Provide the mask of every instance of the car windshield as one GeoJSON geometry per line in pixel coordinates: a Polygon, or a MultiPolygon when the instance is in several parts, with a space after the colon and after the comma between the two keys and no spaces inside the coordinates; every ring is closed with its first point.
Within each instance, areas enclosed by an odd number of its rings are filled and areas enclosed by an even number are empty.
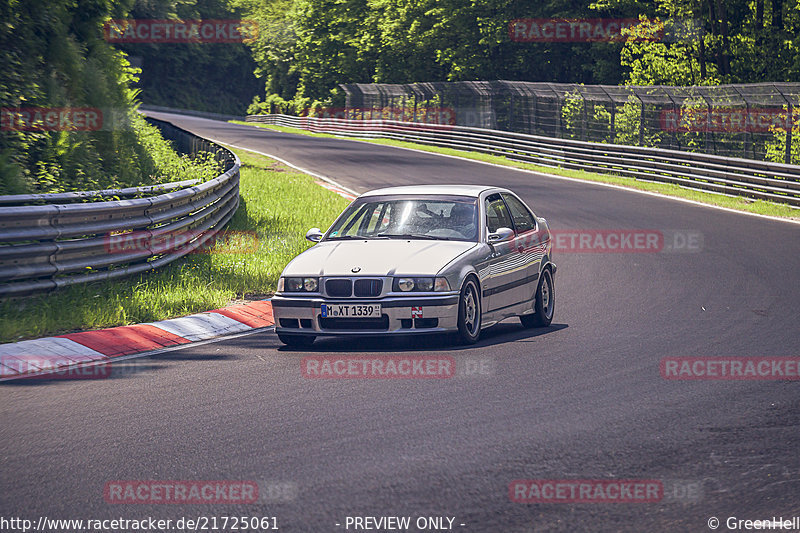
{"type": "Polygon", "coordinates": [[[326,240],[334,240],[358,238],[375,239],[415,239],[477,241],[477,203],[475,199],[466,197],[435,198],[385,197],[370,197],[354,201],[334,224],[327,235],[326,240]]]}

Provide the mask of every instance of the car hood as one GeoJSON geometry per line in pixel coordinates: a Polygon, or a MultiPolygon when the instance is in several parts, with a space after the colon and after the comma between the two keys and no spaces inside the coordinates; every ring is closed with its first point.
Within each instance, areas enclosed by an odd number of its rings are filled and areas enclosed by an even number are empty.
{"type": "Polygon", "coordinates": [[[322,242],[305,251],[290,262],[284,270],[283,275],[351,276],[355,274],[368,276],[407,275],[435,275],[454,258],[476,246],[475,242],[392,239],[390,240],[363,240],[322,242]],[[353,272],[353,268],[359,268],[358,272],[353,272]]]}

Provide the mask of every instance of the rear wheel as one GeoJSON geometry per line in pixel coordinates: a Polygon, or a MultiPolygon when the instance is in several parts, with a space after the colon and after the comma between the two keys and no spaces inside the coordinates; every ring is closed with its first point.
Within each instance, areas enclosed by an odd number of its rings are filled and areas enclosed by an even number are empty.
{"type": "Polygon", "coordinates": [[[550,325],[554,316],[555,296],[555,290],[552,275],[549,269],[545,269],[542,274],[537,290],[534,305],[535,314],[524,315],[520,316],[520,320],[523,326],[527,328],[538,327],[545,327],[550,325]]]}
{"type": "Polygon", "coordinates": [[[481,328],[481,306],[477,284],[473,277],[469,277],[465,282],[461,290],[459,301],[458,320],[458,337],[461,342],[467,344],[473,344],[479,340],[481,328]]]}
{"type": "Polygon", "coordinates": [[[288,334],[278,333],[278,337],[281,342],[290,347],[307,347],[312,345],[316,337],[309,335],[294,335],[288,334]]]}

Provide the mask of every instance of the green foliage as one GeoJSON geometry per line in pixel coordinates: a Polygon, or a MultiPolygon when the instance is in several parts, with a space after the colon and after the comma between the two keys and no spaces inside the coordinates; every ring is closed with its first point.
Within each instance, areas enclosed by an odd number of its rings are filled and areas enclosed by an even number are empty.
{"type": "Polygon", "coordinates": [[[307,98],[327,106],[341,107],[345,102],[338,83],[405,83],[423,81],[448,81],[509,79],[596,83],[617,83],[621,77],[619,58],[621,43],[513,43],[508,36],[508,22],[515,18],[565,16],[596,16],[587,8],[550,0],[534,4],[520,0],[347,0],[233,0],[235,6],[243,10],[244,16],[257,20],[261,29],[259,39],[250,45],[267,95],[278,95],[294,109],[302,108],[298,98],[307,98]]]}
{"type": "MultiPolygon", "coordinates": [[[[148,104],[228,114],[241,115],[261,86],[254,73],[257,67],[246,44],[242,43],[130,43],[117,45],[119,49],[127,53],[142,69],[139,85],[143,102],[148,104]]],[[[237,20],[243,18],[240,10],[233,7],[224,0],[136,0],[126,18],[163,20],[168,19],[195,20],[200,19],[237,20]]]]}
{"type": "Polygon", "coordinates": [[[561,110],[562,115],[562,119],[566,133],[565,137],[572,139],[580,139],[581,136],[578,130],[585,128],[583,117],[585,106],[584,100],[580,93],[576,90],[575,92],[571,92],[566,94],[561,110]]]}
{"type": "MultiPolygon", "coordinates": [[[[786,129],[773,126],[769,128],[771,135],[765,144],[766,154],[765,159],[773,162],[782,163],[786,163],[787,133],[786,129]]],[[[800,122],[797,110],[793,112],[791,131],[792,140],[790,148],[790,164],[800,164],[800,122]]]]}
{"type": "Polygon", "coordinates": [[[614,142],[617,144],[634,145],[639,145],[639,134],[641,126],[641,103],[635,95],[630,95],[625,104],[618,110],[615,123],[616,129],[616,137],[614,142]]]}
{"type": "Polygon", "coordinates": [[[612,112],[607,109],[605,105],[599,104],[595,104],[593,111],[593,118],[597,127],[602,129],[605,133],[601,136],[603,137],[597,136],[599,142],[605,142],[603,143],[613,142],[612,133],[612,112]]]}
{"type": "Polygon", "coordinates": [[[137,90],[131,88],[139,73],[138,69],[131,68],[124,54],[103,41],[102,23],[109,17],[125,17],[126,2],[118,2],[112,6],[100,0],[77,3],[65,0],[10,0],[0,5],[0,48],[0,107],[18,109],[37,107],[92,108],[102,117],[102,127],[96,131],[63,130],[59,131],[4,131],[0,138],[0,194],[46,193],[144,185],[208,175],[215,166],[201,160],[196,163],[177,155],[165,140],[136,113],[137,90]]]}
{"type": "Polygon", "coordinates": [[[621,65],[630,69],[625,81],[629,85],[710,85],[719,83],[714,65],[708,65],[706,76],[701,76],[699,62],[695,55],[695,43],[688,41],[670,43],[657,40],[657,36],[666,29],[664,22],[657,20],[648,20],[642,16],[639,25],[622,31],[629,38],[621,52],[621,65]]]}
{"type": "MultiPolygon", "coordinates": [[[[551,1],[533,3],[518,0],[292,0],[232,0],[247,17],[257,19],[263,31],[251,48],[267,95],[278,95],[283,101],[271,100],[272,104],[300,110],[299,97],[333,106],[342,105],[338,83],[399,83],[498,79],[560,82],[651,85],[707,85],[725,82],[784,81],[800,80],[800,0],[734,0],[725,2],[692,0],[599,0],[589,5],[551,1]],[[625,42],[563,43],[513,43],[508,34],[508,22],[516,18],[551,18],[640,18],[641,24],[627,31],[630,38],[625,42]],[[772,14],[773,5],[782,5],[781,18],[772,14]],[[757,20],[758,4],[763,15],[757,20]]],[[[605,114],[602,122],[612,133],[605,114]]],[[[587,108],[590,118],[596,112],[587,108]]]]}

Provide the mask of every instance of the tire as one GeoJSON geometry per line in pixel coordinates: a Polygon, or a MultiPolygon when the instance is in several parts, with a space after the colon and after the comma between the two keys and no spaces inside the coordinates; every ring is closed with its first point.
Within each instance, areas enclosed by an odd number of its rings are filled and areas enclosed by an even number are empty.
{"type": "Polygon", "coordinates": [[[312,345],[316,337],[309,335],[297,335],[277,333],[278,337],[281,342],[286,345],[290,347],[308,347],[312,345]]]}
{"type": "Polygon", "coordinates": [[[482,315],[479,289],[475,280],[473,277],[468,277],[462,287],[459,298],[458,317],[458,340],[464,344],[473,344],[477,342],[480,336],[481,330],[481,319],[482,315]]]}
{"type": "Polygon", "coordinates": [[[550,325],[554,316],[555,300],[555,288],[552,275],[549,269],[545,269],[543,272],[537,288],[534,305],[535,314],[523,315],[519,317],[522,324],[525,328],[542,327],[546,327],[550,325]]]}

